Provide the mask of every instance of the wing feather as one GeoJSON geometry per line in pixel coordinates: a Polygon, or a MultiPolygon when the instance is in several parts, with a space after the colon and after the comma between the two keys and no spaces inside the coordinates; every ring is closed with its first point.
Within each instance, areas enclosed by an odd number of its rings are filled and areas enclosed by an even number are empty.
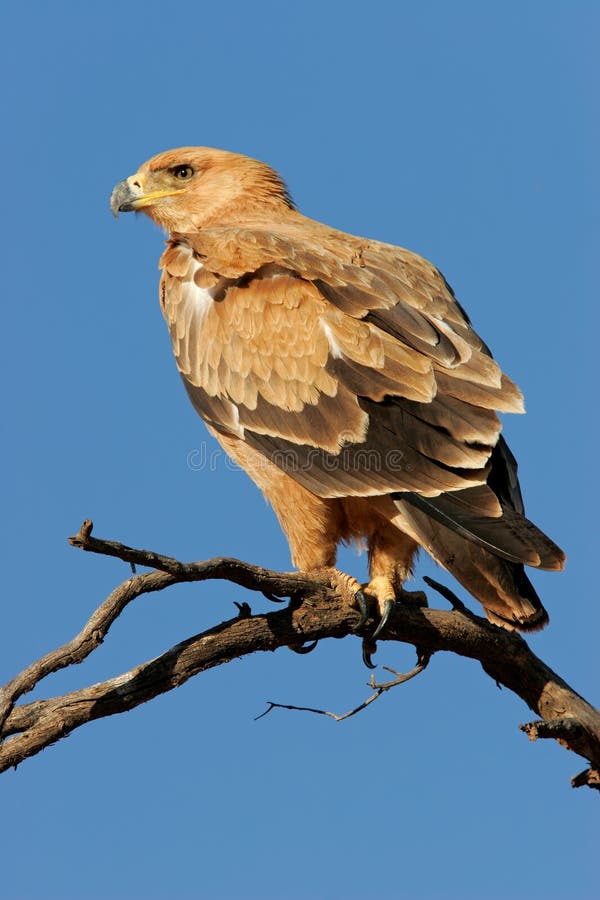
{"type": "Polygon", "coordinates": [[[192,402],[210,426],[225,435],[235,435],[322,498],[393,496],[402,525],[461,580],[487,597],[488,614],[509,621],[508,595],[518,593],[527,627],[539,627],[543,610],[522,570],[522,564],[560,569],[565,555],[525,517],[514,458],[501,437],[497,411],[523,412],[522,394],[498,366],[439,271],[427,261],[398,247],[361,240],[317,225],[312,230],[287,224],[277,231],[263,227],[209,227],[196,234],[173,236],[163,257],[161,297],[178,365],[192,402]],[[460,542],[466,537],[472,549],[473,565],[460,542]]]}
{"type": "Polygon", "coordinates": [[[207,227],[197,234],[173,236],[163,258],[165,313],[179,367],[196,408],[217,430],[238,434],[266,455],[288,460],[295,453],[295,478],[321,496],[369,495],[406,491],[431,498],[484,485],[490,472],[489,459],[501,430],[495,410],[520,410],[521,393],[501,372],[438,271],[420,257],[389,245],[367,242],[324,229],[312,239],[291,227],[276,232],[262,228],[207,227]]]}

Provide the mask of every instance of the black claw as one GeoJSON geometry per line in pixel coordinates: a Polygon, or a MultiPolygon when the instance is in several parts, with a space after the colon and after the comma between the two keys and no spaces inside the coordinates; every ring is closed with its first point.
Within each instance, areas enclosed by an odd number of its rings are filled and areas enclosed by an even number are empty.
{"type": "Polygon", "coordinates": [[[283,603],[284,599],[277,596],[266,591],[262,591],[263,595],[270,601],[276,603],[283,603]]]}
{"type": "Polygon", "coordinates": [[[289,649],[298,654],[303,655],[307,654],[313,651],[316,647],[318,643],[318,640],[314,640],[311,644],[307,644],[299,647],[289,646],[289,649]]]}
{"type": "Polygon", "coordinates": [[[384,604],[384,608],[382,616],[380,621],[372,636],[374,640],[381,632],[387,623],[392,610],[395,604],[395,599],[387,599],[384,604]]]}
{"type": "Polygon", "coordinates": [[[363,627],[369,616],[369,609],[366,597],[362,589],[360,589],[353,595],[358,605],[360,613],[360,617],[359,621],[353,630],[356,631],[363,627]]]}
{"type": "Polygon", "coordinates": [[[365,639],[362,643],[362,655],[363,661],[366,667],[370,669],[375,669],[376,667],[371,660],[371,655],[376,652],[377,647],[375,642],[372,641],[372,639],[365,639]]]}

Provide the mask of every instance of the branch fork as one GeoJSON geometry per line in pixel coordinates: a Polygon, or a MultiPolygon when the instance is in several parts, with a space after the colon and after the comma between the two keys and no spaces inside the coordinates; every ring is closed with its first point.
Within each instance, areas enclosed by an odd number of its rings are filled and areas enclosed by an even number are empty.
{"type": "MultiPolygon", "coordinates": [[[[150,571],[134,574],[112,591],[73,639],[29,665],[0,689],[0,772],[21,763],[89,721],[128,710],[182,684],[194,675],[252,652],[273,651],[281,647],[309,650],[315,640],[353,635],[359,616],[323,581],[297,573],[278,573],[228,557],[187,563],[165,555],[93,537],[93,522],[86,519],[69,543],[83,551],[115,557],[133,566],[149,567],[150,571]],[[141,663],[118,677],[63,695],[20,705],[18,701],[50,673],[81,662],[104,641],[112,625],[128,604],[146,593],[164,590],[176,583],[223,579],[279,601],[282,596],[295,601],[269,614],[253,615],[248,602],[236,603],[238,613],[231,619],[174,646],[155,659],[141,663]]],[[[452,591],[428,578],[427,583],[452,603],[451,611],[397,604],[378,639],[412,644],[417,648],[418,662],[408,674],[388,670],[395,679],[379,683],[372,676],[369,685],[374,693],[347,713],[339,714],[315,708],[291,706],[270,701],[261,718],[276,707],[307,711],[342,721],[360,712],[386,692],[423,672],[435,652],[450,651],[479,661],[489,676],[521,697],[540,719],[520,727],[533,740],[550,737],[587,760],[590,767],[572,779],[572,785],[600,789],[600,714],[535,655],[519,635],[503,630],[468,611],[452,591]]]]}

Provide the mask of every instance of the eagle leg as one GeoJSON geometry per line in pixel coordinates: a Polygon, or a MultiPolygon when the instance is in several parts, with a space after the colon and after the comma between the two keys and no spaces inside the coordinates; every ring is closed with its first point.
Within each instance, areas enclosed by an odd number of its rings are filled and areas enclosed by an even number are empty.
{"type": "Polygon", "coordinates": [[[374,668],[370,657],[376,652],[376,638],[381,634],[389,620],[392,611],[397,601],[412,600],[412,596],[403,590],[403,583],[411,573],[412,563],[417,547],[414,541],[389,523],[379,523],[369,536],[369,562],[370,582],[365,587],[365,593],[373,598],[376,604],[379,620],[371,637],[363,642],[363,660],[368,668],[374,668]]]}

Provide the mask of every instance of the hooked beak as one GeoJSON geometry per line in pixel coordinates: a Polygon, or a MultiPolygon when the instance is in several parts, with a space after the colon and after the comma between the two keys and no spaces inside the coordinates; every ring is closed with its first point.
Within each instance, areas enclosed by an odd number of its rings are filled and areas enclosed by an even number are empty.
{"type": "Polygon", "coordinates": [[[145,193],[137,176],[131,176],[116,185],[111,193],[110,206],[113,214],[117,219],[120,212],[137,211],[153,205],[162,198],[173,196],[185,192],[185,188],[168,191],[156,191],[145,193]]]}

